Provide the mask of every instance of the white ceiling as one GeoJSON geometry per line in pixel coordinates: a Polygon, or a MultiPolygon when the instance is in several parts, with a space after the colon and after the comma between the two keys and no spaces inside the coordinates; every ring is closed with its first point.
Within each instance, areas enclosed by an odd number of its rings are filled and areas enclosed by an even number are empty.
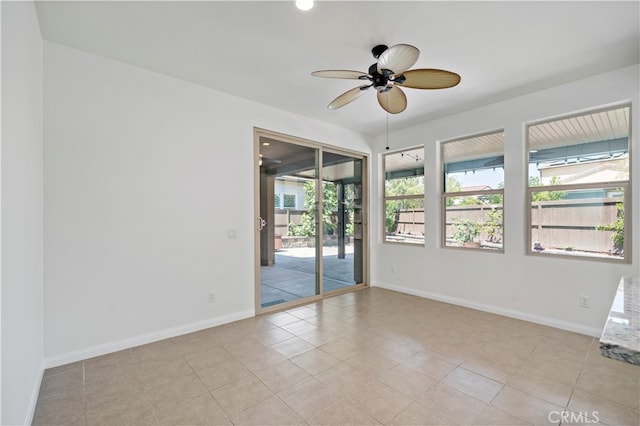
{"type": "Polygon", "coordinates": [[[66,45],[206,86],[261,103],[371,135],[384,133],[387,114],[378,106],[374,90],[341,109],[330,111],[325,106],[342,92],[361,84],[358,80],[325,79],[309,76],[312,71],[320,69],[348,69],[364,71],[375,61],[370,52],[374,45],[408,43],[420,48],[422,54],[414,68],[441,68],[459,73],[463,80],[456,88],[434,91],[407,89],[408,110],[389,117],[390,129],[396,129],[489,103],[640,62],[640,1],[535,2],[335,1],[317,1],[311,12],[298,11],[292,1],[107,2],[83,1],[62,2],[48,1],[36,3],[43,39],[66,45]]]}

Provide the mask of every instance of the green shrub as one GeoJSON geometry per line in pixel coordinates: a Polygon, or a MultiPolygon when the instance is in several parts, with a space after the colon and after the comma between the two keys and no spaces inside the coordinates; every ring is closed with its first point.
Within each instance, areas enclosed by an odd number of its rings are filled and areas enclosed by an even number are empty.
{"type": "Polygon", "coordinates": [[[473,242],[480,233],[482,229],[482,225],[477,222],[465,217],[458,217],[453,219],[453,223],[456,227],[456,230],[452,238],[458,243],[463,244],[469,242],[473,242]]]}
{"type": "Polygon", "coordinates": [[[599,226],[598,225],[596,229],[600,231],[609,231],[614,233],[611,236],[613,244],[614,251],[617,255],[623,253],[624,249],[624,208],[622,203],[616,203],[617,216],[616,221],[610,224],[599,226]]]}

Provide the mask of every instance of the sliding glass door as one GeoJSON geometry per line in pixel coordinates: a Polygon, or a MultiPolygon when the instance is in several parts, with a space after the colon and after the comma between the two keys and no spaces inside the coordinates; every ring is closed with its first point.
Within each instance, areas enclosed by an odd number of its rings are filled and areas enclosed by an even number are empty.
{"type": "Polygon", "coordinates": [[[257,193],[256,198],[256,308],[257,312],[289,306],[366,284],[365,239],[366,220],[364,179],[366,166],[364,157],[327,149],[320,145],[256,129],[257,193]]]}

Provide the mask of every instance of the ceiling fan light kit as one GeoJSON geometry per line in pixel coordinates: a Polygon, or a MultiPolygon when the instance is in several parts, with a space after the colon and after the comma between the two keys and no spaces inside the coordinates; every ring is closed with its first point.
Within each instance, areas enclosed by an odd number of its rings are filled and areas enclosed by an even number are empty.
{"type": "Polygon", "coordinates": [[[378,102],[383,109],[392,114],[396,114],[405,110],[407,105],[406,95],[399,87],[405,87],[417,89],[439,89],[450,88],[458,85],[461,79],[460,75],[450,71],[435,69],[409,69],[417,62],[420,52],[416,47],[406,44],[398,44],[389,48],[385,45],[377,45],[373,47],[372,54],[378,61],[370,66],[367,73],[349,70],[321,70],[312,72],[313,76],[328,78],[367,80],[369,84],[361,85],[342,94],[332,101],[327,107],[332,110],[339,108],[355,100],[372,87],[377,91],[378,102]]]}

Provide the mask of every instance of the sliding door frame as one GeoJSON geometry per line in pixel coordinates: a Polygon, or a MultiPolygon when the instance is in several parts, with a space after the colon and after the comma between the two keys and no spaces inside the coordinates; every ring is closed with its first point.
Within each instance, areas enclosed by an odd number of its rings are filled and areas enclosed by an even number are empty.
{"type": "Polygon", "coordinates": [[[302,138],[260,128],[254,126],[254,148],[253,152],[254,184],[254,258],[253,263],[255,270],[254,278],[255,288],[254,294],[256,315],[282,310],[320,300],[326,297],[361,289],[369,286],[369,159],[369,154],[341,148],[302,138]],[[316,241],[316,285],[320,294],[263,308],[261,304],[260,231],[259,227],[260,207],[260,168],[259,164],[261,140],[263,137],[318,150],[316,197],[317,206],[316,241]],[[352,157],[362,160],[362,204],[363,208],[362,223],[363,254],[362,268],[363,282],[329,292],[325,292],[322,285],[323,273],[322,251],[323,251],[322,237],[324,233],[322,217],[323,201],[323,187],[322,183],[323,169],[322,161],[324,152],[328,152],[352,157]]]}

